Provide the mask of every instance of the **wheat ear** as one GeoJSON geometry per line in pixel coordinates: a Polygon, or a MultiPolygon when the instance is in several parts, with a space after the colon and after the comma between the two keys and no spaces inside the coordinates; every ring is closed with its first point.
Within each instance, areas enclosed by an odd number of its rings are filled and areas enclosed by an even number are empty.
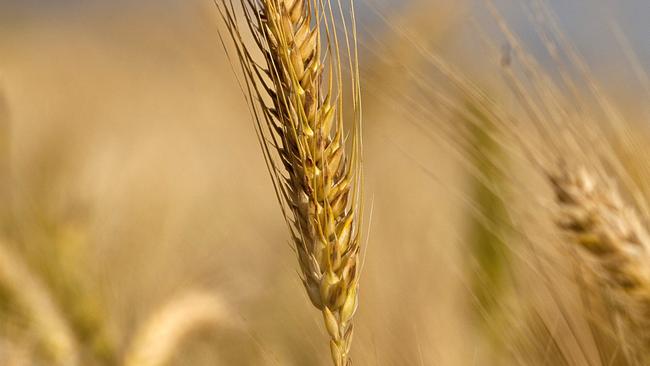
{"type": "MultiPolygon", "coordinates": [[[[613,183],[601,181],[583,169],[573,174],[563,167],[558,173],[549,175],[561,213],[556,224],[569,236],[571,241],[590,254],[590,264],[606,289],[623,323],[623,328],[632,333],[626,334],[626,341],[635,345],[637,350],[645,350],[635,357],[648,357],[650,342],[650,237],[635,209],[625,204],[619,192],[613,183]]],[[[645,358],[646,363],[650,358],[645,358]]]]}
{"type": "Polygon", "coordinates": [[[195,291],[180,296],[153,313],[149,318],[136,332],[134,339],[126,353],[124,366],[162,366],[167,364],[185,339],[194,332],[203,329],[232,324],[228,310],[221,300],[212,294],[195,291]]]}
{"type": "Polygon", "coordinates": [[[354,33],[351,40],[344,31],[352,88],[354,129],[352,133],[352,155],[347,154],[343,121],[342,86],[343,82],[342,61],[332,4],[326,0],[241,0],[245,18],[263,62],[256,62],[242,39],[241,30],[230,2],[223,0],[220,9],[236,47],[246,82],[246,88],[257,125],[261,144],[285,218],[289,226],[299,261],[304,285],[313,305],[322,311],[326,327],[331,338],[330,347],[335,366],[351,365],[349,354],[353,330],[352,321],[358,302],[361,203],[359,189],[361,185],[359,92],[354,33]],[[322,53],[322,42],[325,46],[325,58],[322,53]]]}
{"type": "Polygon", "coordinates": [[[15,303],[22,312],[26,315],[36,331],[46,351],[56,365],[70,366],[78,364],[77,348],[71,332],[63,316],[55,304],[45,287],[13,251],[8,248],[4,242],[0,242],[0,286],[6,289],[10,294],[10,300],[15,303]]]}

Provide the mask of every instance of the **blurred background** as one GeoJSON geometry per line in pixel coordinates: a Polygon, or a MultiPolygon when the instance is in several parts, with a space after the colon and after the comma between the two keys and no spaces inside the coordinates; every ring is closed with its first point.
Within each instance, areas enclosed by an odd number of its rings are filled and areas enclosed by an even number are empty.
{"type": "MultiPolygon", "coordinates": [[[[176,322],[188,334],[163,365],[327,365],[330,361],[320,314],[312,309],[300,283],[298,269],[246,105],[219,40],[220,19],[212,1],[153,1],[3,0],[0,4],[0,218],[0,359],[2,365],[122,365],[136,344],[153,353],[161,352],[146,344],[148,331],[159,344],[176,322]],[[194,315],[184,315],[181,304],[193,304],[194,315]],[[38,302],[48,311],[23,305],[38,302]]],[[[460,116],[436,115],[425,89],[416,80],[435,83],[434,69],[422,49],[433,50],[500,98],[506,108],[516,103],[495,70],[510,62],[508,45],[483,1],[393,0],[357,2],[364,113],[365,165],[368,238],[352,356],[356,365],[470,365],[527,364],[523,361],[505,361],[511,347],[525,349],[501,337],[510,318],[509,303],[514,296],[510,247],[523,240],[510,233],[504,199],[470,173],[478,171],[496,186],[507,184],[485,156],[505,162],[508,152],[486,139],[491,125],[474,131],[472,144],[481,154],[469,154],[436,130],[437,123],[458,124],[460,116]]],[[[618,1],[549,1],[562,31],[588,63],[593,77],[636,128],[642,147],[650,115],[650,91],[646,72],[650,69],[650,3],[645,0],[618,1]]],[[[496,7],[551,77],[560,77],[537,32],[535,9],[525,2],[497,0],[496,7]]],[[[573,364],[593,364],[586,355],[573,364]]]]}

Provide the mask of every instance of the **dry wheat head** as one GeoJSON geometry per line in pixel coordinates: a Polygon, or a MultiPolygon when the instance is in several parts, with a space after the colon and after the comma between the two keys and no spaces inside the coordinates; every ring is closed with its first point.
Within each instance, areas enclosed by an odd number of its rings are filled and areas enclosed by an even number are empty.
{"type": "Polygon", "coordinates": [[[341,54],[332,5],[328,1],[310,0],[242,0],[244,18],[263,62],[255,62],[251,47],[246,46],[242,39],[242,25],[236,21],[235,11],[228,1],[221,2],[220,9],[236,47],[243,72],[263,151],[290,230],[299,261],[304,285],[313,305],[322,311],[329,335],[332,357],[336,366],[350,365],[349,353],[352,335],[352,319],[358,304],[361,202],[359,189],[361,184],[359,87],[356,72],[356,38],[344,29],[347,58],[341,54]],[[352,132],[351,155],[346,150],[346,134],[343,124],[343,59],[350,60],[354,128],[352,132]]]}
{"type": "Polygon", "coordinates": [[[574,174],[564,167],[558,173],[549,175],[560,210],[560,215],[557,224],[570,237],[571,241],[590,254],[590,264],[607,291],[608,296],[623,321],[621,326],[625,331],[625,341],[633,346],[636,350],[634,358],[643,364],[649,361],[650,337],[650,237],[635,209],[625,204],[619,192],[613,183],[600,180],[583,169],[574,174]]]}

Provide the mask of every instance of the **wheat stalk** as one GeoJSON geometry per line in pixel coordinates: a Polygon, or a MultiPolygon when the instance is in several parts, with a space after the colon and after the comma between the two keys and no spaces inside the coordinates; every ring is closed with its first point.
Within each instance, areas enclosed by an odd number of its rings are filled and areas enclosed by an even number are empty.
{"type": "Polygon", "coordinates": [[[322,311],[327,330],[331,338],[330,347],[335,366],[351,364],[349,354],[353,330],[352,321],[358,302],[361,203],[359,190],[361,177],[359,89],[356,64],[355,37],[349,38],[346,26],[344,31],[347,54],[350,64],[355,127],[352,133],[352,155],[346,151],[343,121],[343,85],[342,59],[332,4],[325,0],[241,0],[244,16],[263,62],[258,63],[242,40],[241,27],[230,2],[222,0],[220,9],[236,47],[263,150],[285,218],[289,226],[302,273],[302,280],[313,305],[322,311]]]}
{"type": "Polygon", "coordinates": [[[231,323],[229,312],[220,299],[211,294],[202,292],[189,292],[171,301],[160,309],[154,312],[149,318],[138,330],[126,353],[124,366],[162,366],[168,363],[185,339],[196,331],[203,329],[220,326],[231,323]]]}
{"type": "Polygon", "coordinates": [[[548,175],[554,191],[560,214],[556,224],[569,236],[570,240],[591,255],[591,265],[614,304],[616,312],[622,320],[622,327],[629,332],[626,336],[626,343],[633,344],[636,350],[642,350],[634,358],[645,360],[642,364],[647,364],[650,358],[650,313],[650,236],[635,209],[625,204],[616,186],[609,182],[598,181],[596,177],[582,169],[574,173],[563,167],[556,173],[548,175]]]}

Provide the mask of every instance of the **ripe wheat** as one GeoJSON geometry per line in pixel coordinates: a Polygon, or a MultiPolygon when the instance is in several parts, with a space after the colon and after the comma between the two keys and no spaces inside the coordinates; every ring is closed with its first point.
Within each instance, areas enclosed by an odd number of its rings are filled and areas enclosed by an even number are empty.
{"type": "Polygon", "coordinates": [[[339,43],[333,7],[329,1],[307,0],[241,0],[247,26],[237,23],[236,12],[229,1],[222,1],[219,7],[234,42],[245,78],[245,85],[257,125],[260,141],[285,218],[289,226],[301,269],[304,286],[313,305],[322,311],[326,328],[331,338],[330,347],[335,366],[351,365],[349,354],[353,331],[352,321],[358,302],[361,200],[360,195],[361,166],[360,161],[360,109],[354,31],[351,36],[346,25],[343,33],[349,62],[355,124],[352,133],[352,155],[346,149],[346,134],[343,124],[343,53],[339,43]],[[242,41],[242,29],[249,29],[256,45],[255,52],[242,41]],[[253,53],[259,53],[264,62],[255,62],[253,53]]]}
{"type": "Polygon", "coordinates": [[[630,358],[641,364],[645,364],[649,361],[650,337],[650,246],[650,237],[643,223],[634,209],[626,205],[615,186],[598,180],[583,169],[574,174],[565,168],[558,173],[549,175],[550,181],[554,189],[560,214],[557,224],[569,236],[571,241],[590,254],[592,266],[602,283],[620,318],[626,344],[630,344],[633,354],[630,358]]]}

